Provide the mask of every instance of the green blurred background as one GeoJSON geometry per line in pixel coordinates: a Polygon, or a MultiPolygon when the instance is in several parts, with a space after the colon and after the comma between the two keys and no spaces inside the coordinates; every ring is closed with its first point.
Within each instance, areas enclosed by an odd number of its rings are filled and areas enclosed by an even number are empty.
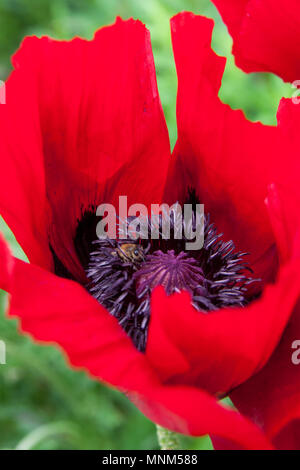
{"type": "MultiPolygon", "coordinates": [[[[73,371],[67,367],[59,351],[52,347],[39,346],[26,337],[19,335],[16,322],[4,318],[6,295],[0,292],[1,307],[0,324],[0,340],[5,341],[7,348],[7,365],[0,365],[0,449],[158,449],[155,426],[142,415],[119,393],[91,380],[82,373],[73,371]]],[[[112,23],[117,15],[141,19],[151,31],[153,47],[157,71],[159,89],[173,145],[176,139],[176,122],[175,113],[177,81],[171,47],[169,23],[169,18],[183,9],[214,18],[216,23],[213,39],[213,46],[216,52],[228,58],[220,95],[223,101],[235,108],[242,108],[250,120],[260,120],[266,124],[275,124],[279,99],[283,96],[291,96],[293,90],[276,77],[266,74],[256,74],[246,75],[236,68],[231,53],[231,40],[214,6],[207,0],[26,0],[0,0],[0,79],[4,80],[11,70],[10,56],[18,47],[23,37],[27,35],[49,35],[56,38],[67,39],[77,36],[91,38],[95,30],[102,25],[112,23]]],[[[211,449],[210,439],[205,438],[183,438],[183,447],[191,449],[211,449]]],[[[25,259],[12,234],[2,220],[0,227],[9,241],[16,256],[25,259]]]]}

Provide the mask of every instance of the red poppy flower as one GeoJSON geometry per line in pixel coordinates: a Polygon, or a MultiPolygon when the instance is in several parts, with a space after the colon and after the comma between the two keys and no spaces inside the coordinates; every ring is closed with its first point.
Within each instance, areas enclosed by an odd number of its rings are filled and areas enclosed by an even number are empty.
{"type": "Polygon", "coordinates": [[[277,74],[285,81],[292,82],[300,79],[299,50],[300,43],[299,34],[300,21],[299,17],[300,7],[298,0],[249,0],[212,0],[218,9],[233,39],[233,51],[238,67],[247,72],[271,72],[277,74]]]}
{"type": "Polygon", "coordinates": [[[141,23],[131,20],[101,29],[92,41],[76,39],[70,42],[27,38],[13,59],[14,71],[7,82],[7,105],[0,107],[0,146],[3,164],[0,189],[1,212],[27,254],[31,265],[12,258],[3,240],[0,245],[2,259],[0,285],[10,293],[10,315],[20,317],[22,331],[30,333],[37,341],[56,343],[65,352],[72,366],[83,368],[93,376],[120,389],[152,420],[169,429],[192,435],[212,434],[243,448],[271,448],[274,434],[262,430],[239,413],[220,404],[217,400],[237,389],[265,366],[278,343],[299,298],[300,288],[299,242],[296,236],[298,221],[290,217],[293,209],[280,182],[293,184],[289,169],[296,164],[293,139],[287,134],[285,126],[274,128],[248,122],[241,111],[233,111],[217,97],[226,60],[215,55],[210,46],[213,22],[184,12],[172,20],[172,35],[179,82],[178,101],[178,141],[171,159],[167,130],[158,95],[149,35],[141,23]],[[185,253],[182,245],[171,239],[157,244],[153,241],[140,259],[125,258],[119,241],[97,241],[96,246],[96,207],[102,202],[115,204],[119,195],[127,195],[129,203],[204,202],[206,210],[204,248],[197,253],[185,253]],[[248,267],[245,263],[244,252],[250,252],[248,267]],[[265,201],[270,182],[269,196],[267,207],[265,201]],[[249,266],[254,272],[246,274],[249,266]]]}

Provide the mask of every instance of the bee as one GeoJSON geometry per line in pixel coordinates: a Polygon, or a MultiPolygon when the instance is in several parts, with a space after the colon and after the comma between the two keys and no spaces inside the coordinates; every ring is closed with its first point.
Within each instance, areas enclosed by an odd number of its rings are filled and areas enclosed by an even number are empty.
{"type": "Polygon", "coordinates": [[[126,263],[130,262],[135,265],[140,263],[144,261],[145,257],[144,251],[142,247],[138,245],[129,243],[124,243],[119,246],[113,254],[121,259],[126,263]]]}

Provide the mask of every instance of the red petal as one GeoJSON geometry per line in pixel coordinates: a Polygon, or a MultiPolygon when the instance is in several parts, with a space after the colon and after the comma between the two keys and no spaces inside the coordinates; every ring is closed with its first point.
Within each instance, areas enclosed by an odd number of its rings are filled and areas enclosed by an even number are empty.
{"type": "MultiPolygon", "coordinates": [[[[275,236],[277,241],[277,245],[280,255],[282,263],[286,263],[292,256],[300,257],[300,235],[299,210],[300,200],[298,192],[296,192],[291,183],[288,187],[281,185],[281,186],[272,184],[269,188],[269,194],[266,202],[268,209],[270,218],[275,236]]],[[[298,171],[295,173],[298,186],[298,176],[300,172],[298,171]]],[[[293,172],[292,168],[289,168],[289,171],[293,172]]]]}
{"type": "Polygon", "coordinates": [[[240,30],[243,19],[245,15],[247,6],[250,0],[211,0],[213,2],[220,12],[225,23],[228,28],[229,32],[233,37],[237,36],[240,30]]]}
{"type": "Polygon", "coordinates": [[[148,391],[146,395],[136,396],[130,395],[131,400],[139,407],[144,414],[162,426],[177,432],[196,436],[203,435],[207,433],[216,434],[233,442],[236,447],[242,449],[272,449],[271,445],[261,433],[258,428],[231,409],[224,407],[209,395],[199,389],[188,387],[165,387],[160,387],[155,390],[148,391]]]}
{"type": "Polygon", "coordinates": [[[299,439],[290,439],[294,432],[294,437],[299,436],[300,410],[299,402],[300,398],[300,374],[299,365],[294,365],[292,361],[292,355],[298,351],[293,348],[293,343],[300,340],[299,334],[300,328],[300,310],[298,306],[277,349],[268,363],[262,371],[236,390],[232,395],[233,400],[238,409],[260,426],[279,448],[293,448],[300,449],[299,439]]]}
{"type": "Polygon", "coordinates": [[[280,76],[283,80],[292,82],[300,78],[300,40],[299,35],[300,21],[299,17],[300,7],[298,0],[212,0],[219,10],[233,38],[233,51],[238,67],[247,72],[272,72],[280,76]]]}
{"type": "Polygon", "coordinates": [[[275,275],[276,257],[274,239],[264,202],[269,184],[280,179],[283,162],[282,156],[285,155],[284,166],[288,165],[287,159],[294,159],[294,154],[289,152],[290,144],[279,129],[248,121],[241,111],[234,111],[219,100],[218,93],[225,64],[225,60],[214,53],[210,47],[213,22],[205,18],[186,13],[174,18],[172,22],[173,43],[179,81],[178,102],[178,140],[172,160],[166,194],[166,199],[171,202],[178,200],[183,203],[189,186],[197,190],[200,202],[205,204],[206,212],[210,213],[212,221],[216,223],[218,230],[224,233],[226,239],[234,241],[239,250],[251,253],[251,265],[257,276],[267,279],[275,275]]]}
{"type": "Polygon", "coordinates": [[[210,436],[214,449],[215,450],[243,450],[242,448],[235,443],[226,439],[220,438],[216,436],[210,436]]]}
{"type": "Polygon", "coordinates": [[[159,373],[161,380],[165,383],[194,385],[222,397],[249,378],[266,364],[278,342],[300,295],[300,259],[296,259],[281,269],[277,284],[267,287],[261,299],[252,303],[250,307],[224,309],[208,314],[198,312],[192,306],[189,294],[182,293],[168,298],[161,287],[153,295],[150,327],[146,355],[149,361],[159,373]]]}
{"type": "Polygon", "coordinates": [[[33,262],[50,269],[52,265],[52,258],[50,253],[47,235],[47,205],[45,191],[45,182],[43,156],[43,148],[39,120],[37,88],[37,76],[26,69],[22,73],[14,72],[6,84],[6,104],[0,105],[0,149],[2,170],[0,174],[0,212],[10,226],[25,252],[33,262]]]}
{"type": "MultiPolygon", "coordinates": [[[[177,387],[165,386],[160,383],[156,373],[147,360],[146,356],[138,352],[116,321],[78,284],[57,277],[37,267],[15,260],[13,270],[8,270],[1,264],[0,287],[8,286],[11,294],[10,315],[20,317],[22,332],[28,332],[38,341],[54,343],[61,347],[73,366],[83,368],[93,376],[125,391],[140,409],[152,420],[175,431],[196,435],[202,435],[210,432],[231,440],[241,447],[252,449],[271,448],[270,443],[255,426],[236,412],[225,408],[203,391],[188,387],[177,387]]],[[[0,239],[0,250],[4,251],[3,241],[0,239]]]]}
{"type": "Polygon", "coordinates": [[[300,450],[300,444],[299,446],[300,438],[300,418],[295,420],[295,416],[300,416],[300,409],[297,413],[293,418],[281,431],[274,439],[274,443],[277,449],[284,450],[300,450]]]}
{"type": "Polygon", "coordinates": [[[14,266],[14,260],[8,247],[1,233],[0,234],[0,257],[1,261],[0,280],[0,288],[10,292],[11,286],[11,280],[13,272],[14,266]]]}
{"type": "Polygon", "coordinates": [[[92,41],[78,39],[68,42],[55,41],[48,38],[26,38],[13,60],[15,70],[7,84],[7,105],[2,107],[2,121],[8,120],[3,131],[1,123],[1,141],[4,166],[1,183],[1,209],[22,244],[24,236],[20,234],[24,220],[36,237],[28,235],[27,252],[31,253],[39,241],[38,234],[42,233],[44,244],[46,236],[45,221],[50,225],[50,238],[57,255],[71,272],[80,278],[82,274],[73,243],[77,222],[84,210],[104,202],[116,202],[117,196],[125,194],[129,196],[129,202],[160,202],[170,154],[169,138],[158,94],[149,33],[140,22],[131,20],[124,22],[119,19],[116,24],[98,31],[92,41]],[[13,206],[7,195],[8,187],[14,191],[13,206]],[[19,209],[22,213],[20,223],[16,224],[19,209]],[[19,142],[16,152],[16,143],[11,150],[12,142],[19,142]],[[50,207],[47,213],[46,196],[50,207]]]}
{"type": "MultiPolygon", "coordinates": [[[[300,323],[300,305],[298,300],[297,305],[279,344],[279,345],[266,366],[255,376],[243,385],[235,390],[232,397],[237,407],[244,413],[256,422],[274,442],[278,448],[295,448],[300,449],[299,439],[300,427],[300,408],[299,404],[300,396],[300,365],[295,365],[292,360],[293,354],[298,359],[300,323]]],[[[284,240],[281,246],[293,248],[294,255],[300,261],[299,204],[294,212],[287,215],[284,209],[289,203],[294,205],[296,201],[291,196],[290,191],[276,191],[273,187],[269,208],[273,224],[277,231],[279,241],[284,240]]],[[[280,251],[285,260],[289,259],[290,253],[285,249],[280,251]]],[[[291,281],[291,283],[298,282],[297,275],[291,281]]],[[[286,294],[290,292],[291,286],[286,286],[286,294]]],[[[286,302],[285,296],[282,300],[282,309],[286,302]]]]}
{"type": "Polygon", "coordinates": [[[275,184],[270,184],[266,202],[271,222],[282,262],[286,262],[290,258],[292,254],[299,256],[299,251],[300,245],[299,241],[300,233],[299,204],[300,206],[299,185],[300,166],[299,153],[299,146],[298,131],[300,123],[300,108],[294,103],[292,99],[282,99],[278,111],[278,127],[283,137],[289,144],[287,151],[289,154],[289,159],[287,163],[283,157],[285,164],[282,168],[280,180],[275,184]]]}

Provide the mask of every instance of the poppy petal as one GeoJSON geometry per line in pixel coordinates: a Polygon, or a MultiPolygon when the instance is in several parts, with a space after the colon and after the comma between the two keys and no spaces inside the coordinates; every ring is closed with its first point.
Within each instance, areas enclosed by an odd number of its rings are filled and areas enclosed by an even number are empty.
{"type": "Polygon", "coordinates": [[[279,180],[283,163],[282,155],[294,160],[294,153],[289,151],[291,145],[278,128],[248,121],[241,111],[232,109],[220,101],[218,95],[225,63],[224,59],[216,55],[211,48],[212,20],[188,13],[177,15],[172,21],[172,36],[179,83],[177,108],[178,122],[178,140],[171,163],[166,191],[166,200],[172,203],[178,200],[183,203],[190,187],[195,189],[201,202],[220,232],[224,233],[225,240],[233,240],[238,249],[250,253],[250,264],[256,275],[266,280],[273,279],[276,269],[277,257],[274,238],[264,202],[269,184],[279,180]]]}
{"type": "MultiPolygon", "coordinates": [[[[300,234],[299,232],[300,226],[298,214],[300,202],[298,195],[293,188],[292,183],[288,187],[281,185],[271,184],[269,188],[268,196],[266,202],[277,243],[278,250],[280,254],[281,262],[283,264],[289,261],[293,255],[299,257],[300,244],[299,240],[300,234]]],[[[297,171],[295,175],[300,174],[297,171]]]]}
{"type": "Polygon", "coordinates": [[[298,305],[276,350],[266,366],[261,371],[261,372],[236,389],[231,396],[234,403],[240,411],[263,429],[266,434],[274,443],[278,448],[288,448],[300,449],[299,442],[295,436],[299,436],[300,428],[300,408],[299,404],[300,396],[300,383],[299,360],[300,338],[299,334],[300,328],[300,309],[298,305]],[[294,438],[290,439],[293,434],[294,438]]]}
{"type": "MultiPolygon", "coordinates": [[[[272,446],[257,427],[236,412],[223,406],[205,392],[191,387],[166,386],[161,383],[157,374],[144,355],[136,350],[131,341],[111,315],[77,283],[60,278],[40,268],[15,259],[13,263],[13,270],[8,270],[1,263],[0,287],[9,286],[10,296],[9,316],[19,317],[22,331],[28,333],[40,342],[56,344],[63,350],[72,366],[86,370],[91,376],[117,387],[128,395],[131,400],[152,420],[175,431],[195,435],[203,435],[210,432],[233,441],[244,449],[268,449],[272,446]]],[[[2,238],[0,244],[1,251],[6,250],[2,238]]]]}
{"type": "Polygon", "coordinates": [[[270,443],[257,427],[233,410],[220,404],[212,397],[201,390],[194,387],[163,386],[149,391],[146,396],[140,395],[133,396],[129,395],[134,404],[147,416],[165,428],[181,433],[195,436],[204,435],[208,432],[211,434],[216,434],[226,440],[233,442],[235,446],[241,449],[265,449],[270,450],[273,448],[270,443]]]}
{"type": "Polygon", "coordinates": [[[300,8],[298,0],[285,0],[284,2],[275,0],[212,0],[218,9],[233,39],[233,52],[238,66],[246,72],[271,72],[276,74],[286,81],[292,82],[300,78],[300,43],[299,34],[300,22],[299,18],[300,8]]]}
{"type": "MultiPolygon", "coordinates": [[[[149,33],[139,21],[118,19],[114,25],[99,30],[91,42],[77,38],[71,41],[57,41],[46,38],[26,38],[13,59],[14,71],[7,83],[7,104],[1,108],[1,144],[4,166],[1,182],[1,211],[22,244],[21,228],[24,220],[36,237],[31,237],[26,244],[26,251],[30,256],[42,237],[43,245],[40,249],[49,253],[47,233],[57,256],[78,279],[83,279],[83,274],[73,242],[78,222],[85,211],[104,203],[114,202],[119,195],[127,194],[130,203],[160,202],[162,195],[170,153],[169,137],[158,93],[149,33]],[[21,213],[20,222],[16,227],[19,204],[21,213]],[[12,141],[20,144],[11,152],[12,141]],[[13,189],[12,203],[8,195],[8,188],[10,195],[13,189]],[[2,121],[6,121],[3,129],[2,121]]],[[[37,262],[40,258],[29,256],[31,261],[37,262]]]]}
{"type": "Polygon", "coordinates": [[[300,296],[300,259],[296,258],[282,268],[276,284],[267,286],[261,299],[254,302],[246,308],[236,308],[222,309],[216,312],[205,313],[199,312],[191,305],[191,298],[187,292],[168,297],[162,288],[158,288],[153,294],[151,317],[146,355],[159,374],[163,383],[194,385],[220,397],[226,396],[228,392],[242,383],[264,366],[272,354],[300,296]]]}
{"type": "Polygon", "coordinates": [[[20,80],[17,75],[17,71],[13,73],[5,86],[6,104],[0,105],[0,149],[2,169],[0,176],[0,212],[13,231],[18,241],[27,255],[33,262],[51,270],[53,263],[49,248],[47,233],[47,212],[48,208],[46,199],[43,157],[43,150],[39,120],[37,89],[37,76],[24,69],[20,80]]]}
{"type": "Polygon", "coordinates": [[[14,264],[14,259],[6,243],[2,234],[0,232],[0,257],[1,261],[0,280],[0,288],[10,292],[11,286],[10,282],[13,274],[14,264]]]}
{"type": "MultiPolygon", "coordinates": [[[[235,390],[232,395],[235,406],[259,425],[278,448],[300,448],[298,438],[300,430],[300,408],[299,404],[300,396],[300,353],[300,305],[298,301],[279,344],[266,366],[256,375],[235,390]]],[[[284,238],[283,246],[294,247],[294,253],[300,260],[300,252],[299,211],[294,211],[292,216],[286,217],[284,209],[290,202],[294,207],[295,201],[291,196],[290,191],[276,191],[273,187],[270,197],[269,209],[274,224],[278,229],[279,239],[284,238]],[[279,222],[279,210],[282,217],[283,224],[279,222]]],[[[284,249],[283,254],[286,260],[290,254],[284,249]]],[[[286,302],[285,298],[282,299],[282,307],[286,302]]],[[[286,293],[291,289],[288,285],[286,293]]],[[[292,282],[299,282],[295,278],[292,282]]]]}

